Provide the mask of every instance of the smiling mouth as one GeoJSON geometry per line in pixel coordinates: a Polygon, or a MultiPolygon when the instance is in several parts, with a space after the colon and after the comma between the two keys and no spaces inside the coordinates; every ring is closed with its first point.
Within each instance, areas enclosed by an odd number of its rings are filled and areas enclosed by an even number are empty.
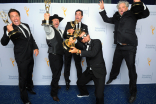
{"type": "Polygon", "coordinates": [[[13,21],[16,23],[18,23],[18,20],[13,21]]]}

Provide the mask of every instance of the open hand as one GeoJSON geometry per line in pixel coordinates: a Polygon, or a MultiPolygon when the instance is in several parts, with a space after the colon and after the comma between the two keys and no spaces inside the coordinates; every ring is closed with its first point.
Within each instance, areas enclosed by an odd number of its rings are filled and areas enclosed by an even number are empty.
{"type": "Polygon", "coordinates": [[[72,33],[76,30],[72,29],[68,29],[67,32],[71,34],[74,34],[72,33]]]}
{"type": "Polygon", "coordinates": [[[100,7],[100,9],[104,9],[104,4],[103,0],[101,0],[100,2],[99,0],[100,4],[98,4],[100,7]]]}

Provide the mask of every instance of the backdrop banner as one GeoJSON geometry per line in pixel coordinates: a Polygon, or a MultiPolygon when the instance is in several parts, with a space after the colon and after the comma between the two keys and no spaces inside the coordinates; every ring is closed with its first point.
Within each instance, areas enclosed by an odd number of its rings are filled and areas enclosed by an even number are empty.
{"type": "MultiPolygon", "coordinates": [[[[106,23],[103,21],[99,13],[99,4],[92,4],[62,3],[51,3],[50,8],[50,15],[57,14],[65,19],[60,23],[59,29],[64,30],[67,22],[75,20],[75,10],[80,9],[84,12],[82,22],[88,25],[89,33],[92,39],[100,39],[102,43],[103,49],[103,55],[106,65],[107,72],[106,81],[108,80],[110,72],[111,71],[114,52],[116,46],[117,45],[113,44],[114,39],[113,37],[114,25],[106,23]]],[[[46,41],[46,35],[44,29],[41,25],[44,18],[44,13],[46,12],[44,3],[10,3],[8,4],[0,4],[0,11],[5,11],[3,12],[8,13],[9,9],[12,8],[19,10],[21,15],[21,22],[29,24],[32,33],[37,44],[39,48],[39,55],[34,57],[35,65],[34,63],[33,80],[35,85],[50,85],[52,77],[52,73],[50,69],[48,55],[47,50],[48,52],[48,47],[46,41]]],[[[156,83],[156,32],[155,27],[156,29],[156,20],[155,22],[156,14],[156,5],[147,5],[150,11],[150,16],[144,19],[138,20],[136,28],[136,32],[138,39],[138,44],[136,58],[136,70],[138,75],[137,84],[143,84],[156,83]]],[[[13,50],[14,46],[12,42],[10,41],[7,46],[0,45],[0,85],[18,85],[18,71],[16,62],[14,56],[13,50]]],[[[128,70],[124,59],[123,61],[120,72],[116,80],[115,80],[110,84],[129,84],[129,79],[128,70]]],[[[71,69],[71,73],[70,77],[71,81],[71,85],[76,85],[77,77],[75,63],[72,58],[71,69]]],[[[112,17],[115,12],[117,11],[116,4],[104,4],[108,17],[112,17]]],[[[3,28],[6,24],[0,18],[0,39],[4,33],[3,28]]],[[[61,85],[65,85],[64,74],[64,68],[63,66],[59,83],[61,85]]],[[[86,60],[83,56],[82,60],[82,64],[83,72],[86,68],[86,60]]],[[[92,80],[91,82],[87,83],[90,85],[94,84],[92,80]]],[[[10,19],[8,18],[10,23],[11,23],[10,19]]]]}

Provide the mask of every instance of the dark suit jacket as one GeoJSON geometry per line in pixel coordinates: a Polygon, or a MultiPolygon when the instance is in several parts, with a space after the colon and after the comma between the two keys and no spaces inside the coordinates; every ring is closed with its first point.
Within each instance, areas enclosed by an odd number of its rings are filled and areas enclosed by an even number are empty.
{"type": "MultiPolygon", "coordinates": [[[[30,32],[30,36],[29,39],[24,36],[22,32],[18,34],[18,33],[13,35],[9,38],[6,33],[7,29],[6,25],[5,27],[4,25],[4,34],[2,38],[1,39],[1,44],[4,46],[8,44],[11,38],[12,43],[13,41],[14,46],[14,50],[15,60],[18,61],[23,61],[28,59],[33,58],[33,51],[34,49],[38,49],[37,45],[32,35],[29,27],[28,24],[22,23],[23,24],[28,28],[30,32]]],[[[13,28],[18,28],[17,26],[13,25],[13,28]]]]}
{"type": "Polygon", "coordinates": [[[121,18],[121,16],[120,16],[119,12],[117,12],[112,16],[114,17],[107,17],[106,12],[105,10],[101,12],[100,13],[101,16],[104,21],[105,22],[113,24],[115,24],[114,31],[115,29],[114,34],[114,44],[117,44],[118,42],[121,43],[125,43],[130,45],[137,46],[138,44],[138,40],[135,32],[137,20],[143,18],[147,18],[145,17],[149,16],[149,11],[147,7],[146,6],[146,10],[144,10],[138,14],[134,14],[133,12],[129,10],[125,12],[124,13],[121,18]]]}
{"type": "MultiPolygon", "coordinates": [[[[81,55],[79,56],[83,57],[86,57],[87,65],[87,67],[91,67],[92,71],[96,78],[101,78],[105,76],[106,74],[106,70],[105,63],[103,58],[102,45],[100,40],[98,39],[91,39],[91,43],[90,44],[89,49],[90,50],[86,51],[86,46],[80,42],[77,42],[76,45],[77,48],[81,49],[81,55]]],[[[85,72],[87,73],[87,69],[85,72]]]]}
{"type": "MultiPolygon", "coordinates": [[[[63,35],[64,40],[65,39],[66,39],[70,38],[67,36],[67,31],[68,29],[72,29],[71,23],[69,22],[68,21],[63,35]]],[[[81,31],[84,31],[88,33],[88,26],[84,24],[81,22],[81,31]]],[[[72,22],[74,22],[73,20],[72,22]]]]}

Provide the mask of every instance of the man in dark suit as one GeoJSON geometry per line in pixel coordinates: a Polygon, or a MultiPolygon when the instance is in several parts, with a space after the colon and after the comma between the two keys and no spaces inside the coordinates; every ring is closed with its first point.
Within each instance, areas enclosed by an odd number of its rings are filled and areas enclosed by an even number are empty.
{"type": "Polygon", "coordinates": [[[113,24],[115,25],[114,30],[115,28],[114,35],[114,44],[117,44],[114,55],[113,62],[112,71],[111,69],[110,77],[107,83],[108,84],[112,82],[116,78],[119,73],[121,64],[123,59],[125,59],[129,72],[129,79],[130,77],[129,86],[130,91],[131,97],[130,95],[129,102],[131,103],[135,101],[137,92],[137,85],[136,87],[137,79],[137,75],[135,65],[135,59],[138,42],[138,40],[135,32],[136,24],[138,19],[145,18],[149,16],[149,11],[147,7],[139,0],[134,0],[134,2],[132,5],[132,6],[131,10],[128,10],[129,3],[126,1],[119,1],[118,5],[117,3],[118,12],[115,13],[112,18],[107,17],[106,12],[104,8],[104,5],[103,0],[101,0],[99,6],[100,4],[100,10],[101,8],[100,14],[104,22],[113,24]]]}
{"type": "Polygon", "coordinates": [[[72,48],[69,52],[78,54],[79,56],[79,53],[81,57],[86,57],[87,65],[87,66],[86,70],[82,73],[81,77],[78,78],[77,85],[80,92],[80,94],[76,96],[81,97],[88,97],[89,95],[88,91],[87,90],[86,85],[89,81],[93,80],[95,85],[95,92],[96,100],[96,104],[104,104],[104,94],[105,80],[106,72],[105,63],[103,58],[102,45],[100,40],[98,39],[90,39],[90,35],[84,32],[80,35],[81,42],[74,40],[73,41],[70,37],[70,40],[73,44],[75,41],[77,48],[73,47],[72,48]],[[82,44],[83,43],[85,44],[82,44]]]}
{"type": "MultiPolygon", "coordinates": [[[[75,21],[79,21],[78,22],[78,23],[74,28],[73,30],[73,26],[72,28],[71,24],[74,24],[74,21],[68,22],[67,23],[65,30],[63,35],[64,39],[69,39],[70,36],[68,35],[69,33],[72,34],[74,33],[75,29],[80,29],[82,31],[86,31],[88,34],[88,29],[87,25],[83,24],[81,21],[83,17],[83,11],[79,9],[77,11],[76,9],[75,16],[75,21]]],[[[71,62],[72,54],[70,53],[66,50],[65,49],[65,53],[64,57],[65,61],[64,75],[66,83],[66,89],[68,90],[70,86],[70,83],[69,85],[70,81],[69,77],[70,75],[70,70],[71,62]]],[[[77,78],[79,78],[81,76],[82,72],[81,61],[81,57],[79,55],[73,54],[74,60],[75,60],[75,64],[77,71],[77,78]]]]}
{"type": "Polygon", "coordinates": [[[15,9],[10,9],[8,13],[9,17],[12,22],[10,25],[4,26],[4,34],[1,40],[1,44],[5,46],[6,45],[9,43],[10,40],[10,38],[14,45],[14,53],[16,62],[18,67],[19,77],[19,83],[20,95],[22,100],[24,104],[31,104],[31,103],[28,98],[27,89],[30,93],[35,94],[37,94],[31,89],[34,87],[32,79],[33,65],[34,67],[33,51],[36,56],[37,56],[39,52],[38,49],[37,45],[30,31],[28,24],[22,23],[21,22],[20,12],[15,9]],[[16,29],[21,32],[18,32],[14,33],[16,29]],[[14,34],[12,35],[13,32],[14,34]]]}

